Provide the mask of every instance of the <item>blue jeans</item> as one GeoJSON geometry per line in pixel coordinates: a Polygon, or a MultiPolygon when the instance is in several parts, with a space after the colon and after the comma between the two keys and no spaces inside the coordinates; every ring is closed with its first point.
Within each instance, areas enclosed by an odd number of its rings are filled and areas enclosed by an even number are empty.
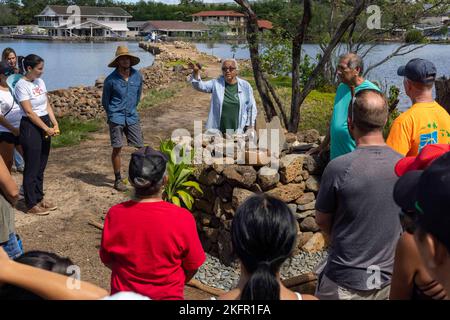
{"type": "Polygon", "coordinates": [[[22,157],[19,152],[15,149],[14,152],[14,161],[16,168],[24,168],[24,161],[22,157]]]}
{"type": "Polygon", "coordinates": [[[23,254],[23,252],[18,243],[17,238],[15,233],[11,233],[7,242],[0,244],[11,259],[13,259],[17,258],[23,254]]]}

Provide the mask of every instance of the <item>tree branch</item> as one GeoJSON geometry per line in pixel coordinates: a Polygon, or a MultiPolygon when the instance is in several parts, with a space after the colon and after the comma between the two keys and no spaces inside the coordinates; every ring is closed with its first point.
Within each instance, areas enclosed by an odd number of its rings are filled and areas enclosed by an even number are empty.
{"type": "Polygon", "coordinates": [[[300,120],[300,108],[302,104],[311,91],[319,74],[321,73],[327,61],[329,61],[331,54],[348,29],[356,20],[366,7],[370,0],[362,0],[355,3],[354,8],[350,14],[342,21],[332,39],[328,45],[321,59],[314,69],[310,78],[301,92],[296,104],[292,103],[291,108],[291,113],[289,127],[289,132],[297,132],[300,120]]]}
{"type": "Polygon", "coordinates": [[[282,122],[284,127],[287,128],[289,123],[287,116],[285,112],[283,103],[282,103],[277,94],[274,88],[270,83],[267,78],[266,75],[263,74],[263,79],[277,105],[279,109],[279,114],[280,112],[282,122]]]}
{"type": "Polygon", "coordinates": [[[393,52],[380,61],[370,66],[366,69],[364,73],[364,77],[369,74],[369,72],[381,65],[385,63],[394,57],[399,56],[403,56],[421,48],[422,48],[428,44],[424,44],[420,45],[404,52],[399,52],[403,49],[415,44],[408,44],[404,44],[400,46],[393,52]]]}

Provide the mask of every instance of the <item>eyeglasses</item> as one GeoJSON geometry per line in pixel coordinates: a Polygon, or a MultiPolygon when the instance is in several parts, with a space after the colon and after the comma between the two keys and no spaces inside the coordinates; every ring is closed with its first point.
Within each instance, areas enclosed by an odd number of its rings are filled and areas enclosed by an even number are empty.
{"type": "Polygon", "coordinates": [[[400,222],[404,231],[408,232],[406,233],[414,234],[415,231],[417,226],[416,224],[417,222],[417,214],[414,212],[410,211],[406,211],[402,209],[402,210],[399,214],[400,222]]]}
{"type": "Polygon", "coordinates": [[[232,72],[236,70],[236,68],[234,67],[222,67],[222,71],[225,72],[229,71],[232,72]]]}

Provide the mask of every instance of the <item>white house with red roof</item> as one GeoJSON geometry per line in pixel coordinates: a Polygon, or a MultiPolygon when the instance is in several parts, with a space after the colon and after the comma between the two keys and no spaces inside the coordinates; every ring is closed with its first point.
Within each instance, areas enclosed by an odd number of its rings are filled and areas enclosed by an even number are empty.
{"type": "MultiPolygon", "coordinates": [[[[210,29],[223,27],[226,30],[221,33],[229,36],[241,35],[245,34],[246,24],[246,16],[242,13],[234,11],[229,10],[227,11],[203,11],[196,13],[192,15],[192,21],[210,26],[210,29]]],[[[261,30],[269,30],[273,28],[273,26],[271,22],[267,20],[258,20],[258,24],[261,30]]]]}
{"type": "Polygon", "coordinates": [[[127,21],[133,17],[123,9],[118,7],[103,7],[81,6],[71,6],[47,5],[39,15],[36,15],[39,27],[46,29],[49,36],[76,37],[126,37],[126,34],[129,30],[127,26],[127,21]]]}

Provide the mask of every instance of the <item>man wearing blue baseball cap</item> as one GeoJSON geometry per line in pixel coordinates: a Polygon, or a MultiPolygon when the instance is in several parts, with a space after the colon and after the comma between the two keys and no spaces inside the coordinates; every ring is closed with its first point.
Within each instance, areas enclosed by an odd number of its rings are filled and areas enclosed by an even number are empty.
{"type": "Polygon", "coordinates": [[[450,116],[446,110],[433,99],[433,88],[437,72],[435,65],[431,61],[416,58],[409,61],[406,66],[402,66],[398,69],[397,74],[404,77],[404,86],[406,93],[411,100],[413,105],[410,109],[400,115],[393,124],[387,140],[387,144],[396,151],[405,156],[417,156],[422,149],[427,145],[434,144],[450,144],[450,116]]]}

